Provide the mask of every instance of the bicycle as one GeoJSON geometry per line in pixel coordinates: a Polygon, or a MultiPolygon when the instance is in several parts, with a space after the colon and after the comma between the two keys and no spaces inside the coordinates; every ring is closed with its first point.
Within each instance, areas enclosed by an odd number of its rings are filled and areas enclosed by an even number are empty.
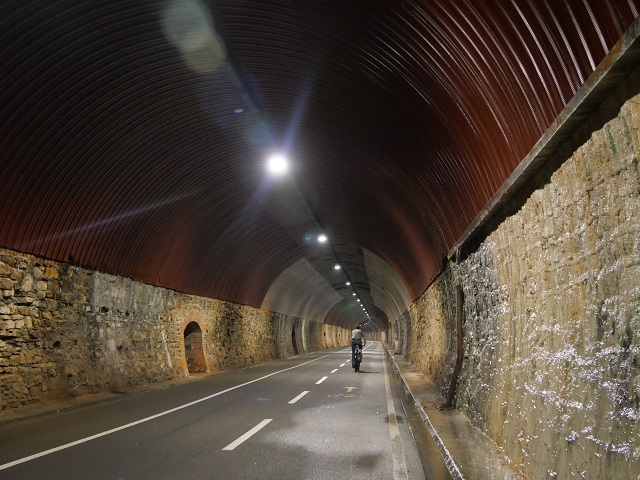
{"type": "Polygon", "coordinates": [[[362,360],[362,350],[359,345],[355,346],[353,362],[353,367],[356,373],[360,371],[360,364],[362,360]]]}

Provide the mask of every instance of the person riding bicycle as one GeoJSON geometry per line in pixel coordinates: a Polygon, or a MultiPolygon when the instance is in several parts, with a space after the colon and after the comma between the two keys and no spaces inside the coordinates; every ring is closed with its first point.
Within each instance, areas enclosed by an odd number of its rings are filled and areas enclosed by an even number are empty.
{"type": "Polygon", "coordinates": [[[357,325],[355,329],[352,332],[352,339],[351,343],[352,353],[352,366],[355,366],[355,354],[356,344],[362,350],[363,346],[366,345],[366,339],[362,330],[361,329],[361,325],[357,325]]]}

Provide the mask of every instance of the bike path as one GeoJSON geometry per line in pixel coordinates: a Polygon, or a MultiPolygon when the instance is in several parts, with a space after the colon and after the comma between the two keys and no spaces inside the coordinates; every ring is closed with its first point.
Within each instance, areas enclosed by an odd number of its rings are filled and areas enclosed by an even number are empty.
{"type": "Polygon", "coordinates": [[[381,344],[373,342],[366,347],[360,373],[355,373],[350,364],[350,349],[330,350],[204,378],[199,381],[151,390],[114,401],[51,415],[44,415],[0,426],[0,477],[15,480],[31,478],[66,479],[80,478],[109,479],[252,478],[313,479],[340,478],[346,475],[352,478],[383,479],[424,478],[415,445],[407,426],[402,420],[402,408],[398,398],[390,398],[396,413],[391,415],[385,381],[384,351],[381,344]],[[399,467],[399,449],[404,459],[399,467]]]}

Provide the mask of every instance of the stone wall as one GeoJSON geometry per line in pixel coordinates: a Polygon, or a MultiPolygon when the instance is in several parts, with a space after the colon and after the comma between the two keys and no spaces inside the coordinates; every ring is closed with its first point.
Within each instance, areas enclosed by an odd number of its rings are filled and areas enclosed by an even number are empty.
{"type": "Polygon", "coordinates": [[[136,386],[171,381],[189,374],[189,364],[202,366],[196,369],[213,372],[310,351],[349,344],[350,335],[346,330],[250,307],[184,294],[124,278],[83,269],[5,250],[0,250],[0,412],[15,409],[48,399],[104,392],[120,392],[136,386]],[[197,336],[188,338],[185,345],[185,336],[197,328],[197,336]]]}
{"type": "Polygon", "coordinates": [[[276,331],[277,344],[276,346],[278,358],[287,358],[308,350],[315,350],[350,345],[350,331],[338,327],[310,321],[303,321],[297,318],[288,316],[281,314],[273,314],[276,331]],[[295,342],[292,340],[295,336],[295,342]]]}
{"type": "Polygon", "coordinates": [[[531,478],[640,478],[640,171],[638,163],[640,156],[640,77],[637,72],[575,134],[498,219],[470,254],[458,264],[452,263],[410,309],[411,325],[408,345],[402,346],[411,360],[446,392],[455,360],[455,283],[461,281],[464,293],[464,362],[458,385],[457,406],[531,478]]]}
{"type": "MultiPolygon", "coordinates": [[[[385,333],[386,341],[387,343],[396,347],[396,341],[399,346],[398,353],[408,357],[409,352],[410,340],[412,328],[412,323],[411,312],[415,312],[412,307],[404,313],[392,324],[390,329],[385,333]]],[[[415,343],[414,348],[417,354],[420,348],[421,343],[415,343]]]]}

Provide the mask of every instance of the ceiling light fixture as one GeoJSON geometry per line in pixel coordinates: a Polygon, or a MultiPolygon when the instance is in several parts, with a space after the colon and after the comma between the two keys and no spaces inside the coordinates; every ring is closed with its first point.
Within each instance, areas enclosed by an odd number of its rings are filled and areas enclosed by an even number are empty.
{"type": "Polygon", "coordinates": [[[274,154],[269,158],[268,163],[268,168],[271,173],[279,175],[285,173],[288,169],[288,162],[286,157],[282,154],[274,154]]]}

